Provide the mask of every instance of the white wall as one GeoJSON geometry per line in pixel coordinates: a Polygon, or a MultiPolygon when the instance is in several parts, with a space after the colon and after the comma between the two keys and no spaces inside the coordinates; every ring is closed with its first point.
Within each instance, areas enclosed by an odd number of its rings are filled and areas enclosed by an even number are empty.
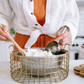
{"type": "Polygon", "coordinates": [[[79,28],[77,36],[84,36],[84,0],[76,0],[77,2],[78,8],[79,10],[80,20],[79,24],[79,28]]]}

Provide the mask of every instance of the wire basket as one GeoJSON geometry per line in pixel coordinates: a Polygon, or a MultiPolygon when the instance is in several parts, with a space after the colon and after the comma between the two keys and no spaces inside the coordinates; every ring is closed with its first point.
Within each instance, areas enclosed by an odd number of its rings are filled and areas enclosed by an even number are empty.
{"type": "MultiPolygon", "coordinates": [[[[29,56],[31,57],[22,56],[19,51],[10,51],[10,69],[11,77],[16,81],[20,83],[27,84],[51,84],[55,83],[60,82],[66,78],[67,78],[69,70],[69,51],[65,50],[64,51],[65,53],[57,55],[50,57],[35,57],[29,56]]],[[[9,46],[9,50],[10,48],[10,47],[13,45],[9,46]]],[[[31,48],[34,49],[35,49],[35,48],[31,48]]],[[[36,48],[37,49],[38,51],[38,48],[36,48]]]]}

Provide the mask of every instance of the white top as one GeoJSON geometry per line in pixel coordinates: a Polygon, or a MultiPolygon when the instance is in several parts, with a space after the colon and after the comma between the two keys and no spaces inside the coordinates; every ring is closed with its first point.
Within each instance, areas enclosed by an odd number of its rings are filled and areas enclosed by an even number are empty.
{"type": "Polygon", "coordinates": [[[28,41],[25,46],[26,47],[31,47],[36,41],[40,34],[46,34],[50,36],[50,37],[54,37],[54,38],[56,37],[56,33],[61,27],[66,25],[67,26],[70,28],[70,32],[72,40],[73,43],[75,37],[76,37],[78,26],[79,21],[79,17],[78,8],[75,0],[47,0],[46,7],[46,15],[45,24],[42,26],[38,23],[35,16],[30,13],[33,13],[34,11],[34,0],[30,1],[32,0],[0,0],[0,23],[7,25],[8,25],[9,28],[11,28],[12,22],[16,32],[27,35],[30,35],[30,37],[28,41]],[[35,25],[36,24],[38,25],[35,25]]]}
{"type": "MultiPolygon", "coordinates": [[[[70,60],[70,61],[69,65],[70,63],[69,68],[69,73],[68,77],[64,80],[56,84],[84,84],[84,77],[82,77],[78,75],[75,74],[73,69],[75,66],[79,66],[80,64],[84,64],[84,60],[70,60]]],[[[0,76],[0,84],[22,84],[15,81],[11,78],[10,71],[10,62],[0,62],[0,70],[2,70],[3,74],[1,75],[6,74],[8,75],[0,76]]]]}

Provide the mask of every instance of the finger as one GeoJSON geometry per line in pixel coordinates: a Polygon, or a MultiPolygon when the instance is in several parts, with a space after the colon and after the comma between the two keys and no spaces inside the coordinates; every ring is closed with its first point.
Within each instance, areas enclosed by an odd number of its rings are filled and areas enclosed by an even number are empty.
{"type": "Polygon", "coordinates": [[[10,36],[12,37],[6,35],[6,37],[5,37],[1,35],[0,36],[0,40],[4,41],[9,40],[11,40],[11,37],[14,38],[14,35],[10,36]]]}
{"type": "Polygon", "coordinates": [[[6,25],[0,24],[0,35],[2,35],[6,37],[6,33],[4,33],[8,31],[8,27],[6,25]]]}
{"type": "Polygon", "coordinates": [[[10,38],[14,38],[14,35],[11,35],[11,36],[7,33],[6,37],[10,40],[12,39],[10,38]]]}
{"type": "Polygon", "coordinates": [[[70,36],[69,35],[60,41],[63,43],[69,40],[70,42],[70,36]]]}
{"type": "Polygon", "coordinates": [[[0,33],[1,32],[0,34],[9,40],[11,40],[11,36],[7,33],[8,31],[8,26],[2,24],[1,26],[0,24],[1,29],[0,33]]]}
{"type": "Polygon", "coordinates": [[[12,38],[14,38],[14,35],[11,35],[12,38]]]}
{"type": "Polygon", "coordinates": [[[68,36],[63,39],[59,41],[59,44],[62,45],[69,44],[71,39],[70,40],[70,36],[68,36]]]}
{"type": "Polygon", "coordinates": [[[60,35],[60,31],[56,32],[56,37],[59,37],[60,35]]]}
{"type": "Polygon", "coordinates": [[[60,33],[63,27],[61,27],[56,33],[56,38],[60,36],[62,34],[60,33]]]}
{"type": "Polygon", "coordinates": [[[64,45],[67,43],[69,43],[71,39],[70,35],[67,33],[67,37],[66,35],[63,39],[60,40],[59,44],[64,45]]]}
{"type": "Polygon", "coordinates": [[[8,32],[8,26],[4,25],[3,30],[4,32],[8,32]]]}
{"type": "Polygon", "coordinates": [[[0,35],[4,36],[5,37],[6,37],[6,33],[0,28],[0,35]]]}
{"type": "Polygon", "coordinates": [[[59,41],[59,38],[57,37],[60,37],[60,31],[59,31],[57,32],[56,33],[56,37],[55,41],[59,41]]]}
{"type": "Polygon", "coordinates": [[[63,42],[58,42],[60,43],[58,44],[62,46],[70,43],[70,39],[68,40],[67,40],[63,42]]]}
{"type": "Polygon", "coordinates": [[[0,40],[4,41],[9,40],[7,38],[1,35],[0,36],[0,40]]]}
{"type": "Polygon", "coordinates": [[[61,35],[54,40],[58,41],[65,38],[65,36],[66,38],[68,34],[69,36],[69,32],[66,31],[66,32],[61,35]]]}

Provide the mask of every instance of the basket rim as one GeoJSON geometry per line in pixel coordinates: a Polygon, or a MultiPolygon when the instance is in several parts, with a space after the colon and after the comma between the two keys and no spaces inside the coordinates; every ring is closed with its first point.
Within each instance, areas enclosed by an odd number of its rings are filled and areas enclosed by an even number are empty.
{"type": "Polygon", "coordinates": [[[40,57],[36,56],[38,57],[34,56],[36,57],[32,56],[25,56],[13,54],[13,52],[16,52],[20,50],[15,50],[10,52],[10,54],[12,54],[19,57],[21,56],[21,57],[34,58],[53,58],[57,56],[58,57],[67,55],[69,52],[68,50],[62,49],[66,52],[63,54],[61,54],[49,56],[44,56],[40,57]]]}

